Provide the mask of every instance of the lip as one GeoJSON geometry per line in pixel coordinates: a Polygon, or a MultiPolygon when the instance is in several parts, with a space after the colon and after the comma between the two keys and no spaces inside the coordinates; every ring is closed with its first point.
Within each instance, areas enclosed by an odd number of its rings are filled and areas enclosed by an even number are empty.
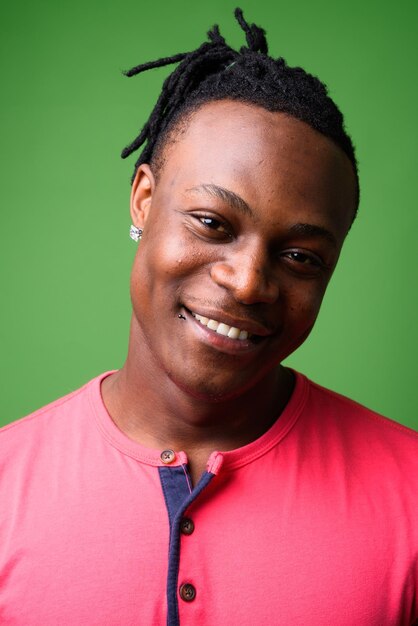
{"type": "MultiPolygon", "coordinates": [[[[217,332],[208,328],[200,323],[191,313],[187,308],[183,307],[183,313],[191,325],[191,327],[196,334],[199,340],[222,352],[232,355],[241,355],[259,350],[265,341],[267,335],[259,336],[255,340],[251,338],[244,340],[232,339],[217,333],[217,332]]],[[[238,322],[237,320],[233,321],[230,317],[223,317],[219,320],[219,313],[213,314],[212,318],[220,321],[227,320],[232,321],[224,321],[229,325],[234,325],[239,328],[238,323],[242,324],[241,328],[243,329],[243,321],[238,322]]],[[[247,324],[248,331],[251,332],[247,324]]],[[[210,316],[205,314],[206,317],[210,316]]]]}
{"type": "Polygon", "coordinates": [[[255,335],[262,338],[272,335],[273,331],[265,326],[253,320],[239,318],[233,317],[227,313],[222,311],[217,311],[206,308],[200,308],[199,306],[197,310],[193,308],[183,307],[192,318],[191,311],[205,317],[218,321],[232,327],[238,328],[241,330],[245,330],[252,335],[255,335]]]}

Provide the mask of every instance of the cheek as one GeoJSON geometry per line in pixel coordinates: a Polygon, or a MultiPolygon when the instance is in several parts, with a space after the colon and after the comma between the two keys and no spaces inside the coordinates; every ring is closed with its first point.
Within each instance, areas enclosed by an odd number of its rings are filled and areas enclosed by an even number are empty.
{"type": "Polygon", "coordinates": [[[206,262],[201,253],[185,237],[181,237],[174,236],[150,236],[141,242],[134,262],[131,280],[131,298],[138,311],[157,300],[162,304],[163,299],[167,305],[170,299],[176,304],[176,294],[183,285],[187,284],[188,278],[195,277],[197,273],[201,273],[201,269],[206,262]]]}
{"type": "Polygon", "coordinates": [[[301,282],[298,288],[282,291],[283,302],[285,303],[284,309],[285,313],[285,323],[299,327],[302,332],[307,328],[311,328],[315,321],[320,309],[325,290],[325,286],[321,286],[316,283],[307,283],[301,282]]]}
{"type": "Polygon", "coordinates": [[[282,331],[278,339],[280,346],[279,354],[280,361],[284,359],[294,352],[308,337],[314,325],[321,305],[323,294],[323,290],[312,289],[312,285],[308,288],[305,284],[305,288],[298,288],[286,293],[283,299],[283,303],[281,309],[283,312],[282,327],[282,331]]]}

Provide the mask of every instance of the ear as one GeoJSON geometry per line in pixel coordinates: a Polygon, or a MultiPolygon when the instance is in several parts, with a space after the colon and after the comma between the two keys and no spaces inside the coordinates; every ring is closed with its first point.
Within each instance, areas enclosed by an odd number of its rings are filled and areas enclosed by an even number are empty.
{"type": "Polygon", "coordinates": [[[130,204],[130,209],[132,224],[139,228],[143,229],[147,220],[152,200],[153,193],[155,188],[155,180],[152,172],[148,164],[141,164],[138,169],[132,186],[130,204]]]}

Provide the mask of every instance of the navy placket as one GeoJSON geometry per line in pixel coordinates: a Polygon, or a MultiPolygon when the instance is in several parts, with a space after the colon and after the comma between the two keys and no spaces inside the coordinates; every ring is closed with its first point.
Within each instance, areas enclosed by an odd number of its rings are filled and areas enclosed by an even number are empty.
{"type": "Polygon", "coordinates": [[[178,578],[180,558],[180,542],[181,524],[185,511],[190,505],[206,487],[215,475],[210,472],[204,472],[196,486],[192,489],[187,467],[183,465],[172,467],[159,467],[160,478],[168,513],[170,527],[169,558],[167,581],[167,626],[179,626],[178,593],[178,578]]]}

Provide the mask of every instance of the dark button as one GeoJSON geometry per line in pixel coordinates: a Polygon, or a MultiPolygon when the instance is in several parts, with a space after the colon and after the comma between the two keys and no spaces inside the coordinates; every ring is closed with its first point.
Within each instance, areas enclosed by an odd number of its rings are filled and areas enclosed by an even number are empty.
{"type": "Polygon", "coordinates": [[[175,460],[176,456],[175,452],[171,449],[167,449],[162,452],[160,456],[162,462],[166,464],[170,464],[171,463],[175,460]]]}
{"type": "Polygon", "coordinates": [[[191,535],[194,531],[195,528],[194,523],[190,518],[184,517],[181,521],[180,528],[181,532],[185,535],[191,535]]]}
{"type": "Polygon", "coordinates": [[[184,601],[189,602],[193,601],[195,599],[196,595],[196,590],[194,586],[189,583],[185,583],[180,586],[179,592],[180,596],[184,601]]]}

